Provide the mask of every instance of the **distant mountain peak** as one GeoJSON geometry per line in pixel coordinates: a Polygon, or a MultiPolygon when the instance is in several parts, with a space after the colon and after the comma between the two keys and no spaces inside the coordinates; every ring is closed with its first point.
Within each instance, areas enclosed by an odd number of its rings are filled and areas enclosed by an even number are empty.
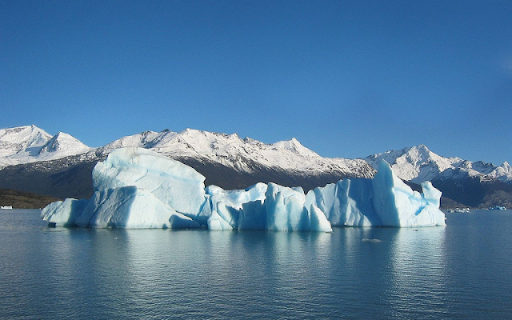
{"type": "Polygon", "coordinates": [[[306,157],[320,157],[318,154],[307,148],[302,145],[297,139],[293,137],[289,140],[281,141],[271,144],[275,147],[284,149],[303,156],[306,157]]]}
{"type": "Polygon", "coordinates": [[[10,146],[18,151],[25,149],[44,145],[51,137],[47,132],[39,128],[34,125],[28,126],[23,126],[4,129],[0,129],[0,144],[4,150],[10,146]]]}
{"type": "Polygon", "coordinates": [[[4,129],[0,129],[0,168],[11,165],[56,159],[87,152],[91,149],[70,135],[62,132],[57,133],[54,137],[42,129],[34,125],[28,125],[17,127],[4,129]]]}
{"type": "Polygon", "coordinates": [[[53,154],[52,158],[59,157],[63,157],[77,154],[89,151],[92,148],[90,148],[72,136],[66,133],[60,131],[55,135],[40,149],[39,154],[44,155],[53,154]]]}
{"type": "Polygon", "coordinates": [[[429,151],[430,151],[428,147],[424,144],[420,144],[416,146],[415,147],[415,148],[424,150],[429,151]]]}
{"type": "Polygon", "coordinates": [[[507,182],[512,181],[512,171],[509,164],[497,167],[492,164],[481,161],[474,162],[456,157],[447,158],[432,152],[429,148],[422,144],[398,150],[391,150],[383,153],[371,155],[364,159],[369,162],[372,167],[376,168],[378,164],[381,160],[385,160],[391,165],[393,170],[401,179],[417,183],[424,181],[430,181],[438,177],[448,178],[450,174],[459,174],[463,173],[471,177],[480,177],[484,179],[493,178],[507,182]]]}

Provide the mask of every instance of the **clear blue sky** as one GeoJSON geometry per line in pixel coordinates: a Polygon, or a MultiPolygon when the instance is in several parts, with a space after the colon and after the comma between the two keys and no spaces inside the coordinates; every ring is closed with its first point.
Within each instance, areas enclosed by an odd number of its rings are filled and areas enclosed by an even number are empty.
{"type": "Polygon", "coordinates": [[[353,158],[424,143],[437,154],[496,163],[512,162],[512,1],[456,1],[244,1],[42,1],[0,0],[0,128],[34,124],[53,134],[63,131],[96,148],[123,136],[150,130],[181,130],[189,128],[237,134],[270,143],[295,137],[307,147],[324,156],[353,158]]]}

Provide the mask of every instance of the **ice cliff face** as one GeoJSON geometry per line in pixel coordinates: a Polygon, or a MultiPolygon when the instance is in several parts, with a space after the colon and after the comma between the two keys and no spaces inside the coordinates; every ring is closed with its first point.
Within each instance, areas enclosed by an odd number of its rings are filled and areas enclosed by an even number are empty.
{"type": "Polygon", "coordinates": [[[397,177],[385,161],[381,162],[378,173],[373,180],[366,179],[342,180],[335,184],[312,190],[306,194],[301,188],[290,188],[272,184],[257,184],[245,190],[226,191],[214,186],[204,187],[204,177],[191,168],[152,151],[139,148],[123,148],[112,151],[106,160],[97,164],[93,172],[95,192],[90,200],[67,199],[63,201],[55,202],[44,208],[41,215],[44,221],[57,225],[106,228],[196,228],[204,226],[212,230],[316,231],[331,232],[331,226],[377,226],[408,227],[445,225],[445,215],[438,209],[441,193],[428,183],[423,184],[423,194],[414,192],[397,177]]]}

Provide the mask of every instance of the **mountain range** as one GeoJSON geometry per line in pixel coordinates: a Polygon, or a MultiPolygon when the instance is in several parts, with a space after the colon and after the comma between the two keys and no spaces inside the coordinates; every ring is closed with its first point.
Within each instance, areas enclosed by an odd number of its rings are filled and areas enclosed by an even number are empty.
{"type": "Polygon", "coordinates": [[[459,206],[484,207],[498,205],[512,208],[512,167],[506,162],[498,166],[490,163],[469,161],[456,157],[448,158],[435,154],[424,145],[420,145],[373,155],[358,159],[326,158],[305,147],[295,139],[268,144],[249,138],[242,139],[236,134],[227,134],[189,129],[179,132],[164,130],[159,132],[149,131],[121,138],[101,147],[90,148],[71,135],[61,132],[53,136],[33,125],[4,129],[0,129],[0,188],[11,189],[63,198],[89,198],[93,193],[91,174],[92,169],[97,162],[103,160],[113,150],[123,147],[139,147],[149,149],[189,165],[205,176],[207,185],[214,184],[226,189],[236,189],[245,188],[258,182],[273,182],[287,186],[301,186],[306,190],[347,178],[372,178],[379,161],[384,160],[390,163],[395,173],[413,187],[427,179],[443,192],[443,207],[459,206]]]}

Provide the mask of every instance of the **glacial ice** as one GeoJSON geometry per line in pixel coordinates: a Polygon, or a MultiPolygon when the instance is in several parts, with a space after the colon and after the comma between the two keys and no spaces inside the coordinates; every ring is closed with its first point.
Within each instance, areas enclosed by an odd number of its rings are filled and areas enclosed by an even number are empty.
{"type": "Polygon", "coordinates": [[[199,212],[205,201],[204,177],[192,168],[177,161],[172,160],[155,152],[140,148],[124,148],[116,150],[109,155],[106,160],[97,164],[93,170],[93,186],[95,191],[126,186],[136,186],[149,192],[169,206],[179,212],[192,215],[199,212]]]}
{"type": "Polygon", "coordinates": [[[139,188],[135,186],[127,186],[115,188],[105,189],[101,191],[96,191],[80,215],[75,220],[76,225],[82,227],[89,227],[104,228],[108,227],[117,228],[194,228],[199,227],[198,223],[190,218],[179,213],[158,198],[152,193],[147,190],[139,188]]]}
{"type": "Polygon", "coordinates": [[[267,185],[263,183],[259,183],[244,190],[231,190],[227,191],[217,186],[209,186],[205,189],[208,196],[208,206],[211,210],[211,214],[207,222],[209,230],[239,230],[254,229],[265,230],[265,212],[262,212],[262,204],[265,199],[265,194],[267,189],[267,185]]]}
{"type": "Polygon", "coordinates": [[[382,161],[379,165],[378,171],[372,180],[373,198],[373,206],[382,223],[381,226],[398,227],[407,227],[426,226],[445,225],[445,216],[443,212],[439,210],[441,192],[433,187],[430,183],[422,184],[424,194],[413,190],[393,173],[390,165],[386,161],[382,161]]]}
{"type": "Polygon", "coordinates": [[[204,186],[205,177],[186,165],[146,149],[136,148],[124,148],[112,151],[105,161],[98,163],[93,171],[94,196],[88,200],[69,199],[52,203],[43,209],[41,215],[42,219],[53,225],[101,228],[193,228],[206,227],[210,230],[320,231],[331,232],[333,226],[374,226],[409,227],[445,225],[445,215],[439,208],[441,193],[428,182],[422,183],[423,193],[415,192],[394,174],[389,164],[383,160],[374,179],[348,179],[311,190],[306,195],[301,187],[291,188],[271,183],[259,183],[244,190],[225,190],[216,186],[204,186]]]}
{"type": "Polygon", "coordinates": [[[58,201],[51,203],[42,210],[41,215],[42,219],[50,224],[58,225],[63,226],[76,226],[75,220],[82,212],[87,205],[89,200],[83,199],[79,200],[70,198],[68,198],[63,201],[58,201]]]}
{"type": "Polygon", "coordinates": [[[306,197],[308,204],[315,204],[327,217],[333,226],[356,226],[360,227],[367,226],[381,226],[382,224],[372,204],[373,192],[371,179],[345,179],[332,184],[329,184],[324,187],[319,187],[309,191],[306,197]]]}

